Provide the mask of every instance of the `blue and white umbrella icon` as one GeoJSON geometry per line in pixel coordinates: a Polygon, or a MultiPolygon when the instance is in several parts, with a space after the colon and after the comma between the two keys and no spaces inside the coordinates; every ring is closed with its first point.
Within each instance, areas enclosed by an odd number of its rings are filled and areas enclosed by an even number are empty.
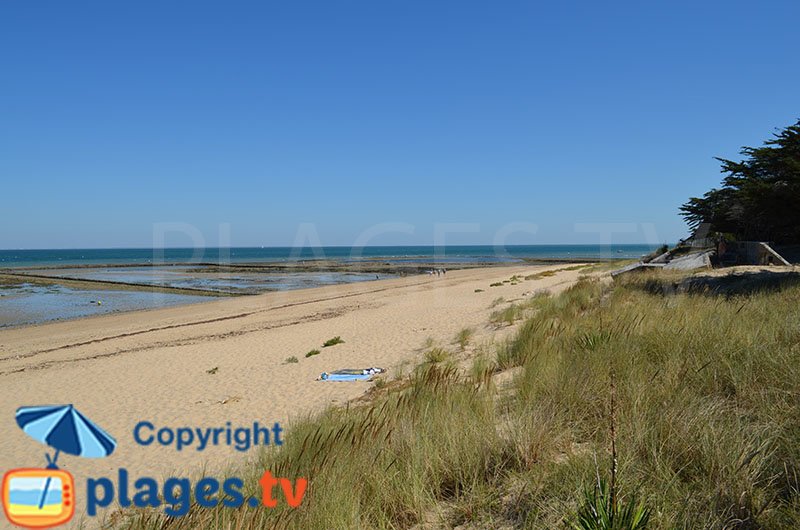
{"type": "MultiPolygon", "coordinates": [[[[98,458],[110,455],[116,447],[116,440],[82,414],[71,405],[23,407],[18,409],[15,416],[18,424],[23,431],[34,439],[55,449],[55,453],[52,458],[46,454],[49,469],[57,469],[56,462],[61,451],[69,454],[89,458],[98,458]]],[[[43,503],[51,481],[48,477],[40,501],[40,510],[43,503]]]]}

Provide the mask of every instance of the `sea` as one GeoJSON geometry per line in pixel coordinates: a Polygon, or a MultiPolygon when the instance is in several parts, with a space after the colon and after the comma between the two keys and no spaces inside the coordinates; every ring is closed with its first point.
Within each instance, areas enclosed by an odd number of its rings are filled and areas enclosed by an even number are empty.
{"type": "MultiPolygon", "coordinates": [[[[648,245],[529,245],[504,247],[484,246],[458,246],[312,247],[298,248],[282,247],[121,249],[0,250],[0,272],[45,275],[75,279],[204,290],[206,294],[246,294],[269,291],[281,291],[392,278],[391,274],[319,271],[303,272],[255,272],[243,271],[221,274],[199,274],[195,266],[205,264],[268,263],[310,260],[327,260],[345,262],[376,259],[395,264],[430,263],[455,266],[460,263],[514,263],[526,259],[627,259],[638,258],[653,251],[655,247],[648,245]]],[[[33,281],[3,281],[0,276],[0,328],[15,327],[141,309],[150,309],[208,301],[210,297],[189,292],[173,293],[121,288],[78,288],[65,284],[44,284],[33,281]]]]}
{"type": "Polygon", "coordinates": [[[180,248],[154,249],[150,248],[108,249],[62,249],[0,250],[0,267],[50,267],[62,265],[104,265],[127,264],[178,263],[188,264],[213,263],[284,262],[294,260],[325,259],[349,261],[363,259],[383,258],[390,262],[435,261],[441,263],[451,263],[485,261],[516,261],[525,258],[548,259],[564,259],[579,258],[592,259],[637,258],[654,250],[656,246],[641,244],[622,245],[520,245],[500,247],[484,245],[414,246],[379,246],[357,247],[338,246],[318,247],[278,247],[180,248]]]}

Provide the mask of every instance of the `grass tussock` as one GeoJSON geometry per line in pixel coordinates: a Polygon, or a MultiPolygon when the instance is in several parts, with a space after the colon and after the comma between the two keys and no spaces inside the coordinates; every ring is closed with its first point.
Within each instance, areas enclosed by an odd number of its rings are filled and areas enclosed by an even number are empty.
{"type": "Polygon", "coordinates": [[[490,316],[490,322],[496,325],[511,325],[522,317],[523,309],[519,304],[512,304],[505,308],[494,312],[490,316]]]}
{"type": "Polygon", "coordinates": [[[475,331],[473,328],[464,328],[458,332],[454,338],[454,343],[458,344],[461,350],[464,351],[474,335],[475,331]]]}
{"type": "Polygon", "coordinates": [[[425,352],[424,355],[425,361],[430,364],[441,363],[449,359],[450,357],[450,352],[445,349],[441,347],[433,347],[425,352]]]}
{"type": "Polygon", "coordinates": [[[323,343],[323,347],[329,347],[346,342],[339,336],[336,336],[330,339],[329,339],[323,343]]]}
{"type": "Polygon", "coordinates": [[[732,297],[685,293],[653,293],[642,287],[647,277],[610,287],[586,280],[555,297],[542,297],[515,337],[499,345],[495,357],[478,356],[464,374],[444,361],[428,362],[410,372],[407,383],[362,406],[334,409],[292,426],[280,451],[265,450],[257,463],[230,473],[245,478],[246,494],[257,494],[257,480],[264,468],[282,476],[309,478],[307,500],[297,509],[193,509],[186,517],[170,520],[156,512],[137,513],[128,521],[154,528],[412,528],[440,513],[444,527],[493,528],[642,528],[800,528],[800,285],[732,297]],[[520,366],[512,384],[501,393],[491,382],[494,371],[520,366]]]}
{"type": "Polygon", "coordinates": [[[506,301],[504,297],[500,296],[502,297],[495,298],[491,303],[489,307],[494,308],[502,304],[506,301]]]}
{"type": "MultiPolygon", "coordinates": [[[[305,355],[306,358],[309,358],[313,356],[319,355],[322,352],[318,349],[313,349],[308,352],[305,355]]],[[[289,361],[287,358],[287,362],[291,362],[293,361],[289,361]]]]}

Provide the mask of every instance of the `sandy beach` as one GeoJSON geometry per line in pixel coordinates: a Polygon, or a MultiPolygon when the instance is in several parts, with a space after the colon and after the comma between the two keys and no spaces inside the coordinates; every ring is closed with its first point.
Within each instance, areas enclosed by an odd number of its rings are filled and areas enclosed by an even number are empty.
{"type": "MultiPolygon", "coordinates": [[[[164,309],[132,312],[0,331],[0,427],[5,434],[0,441],[0,469],[44,466],[45,447],[32,440],[15,425],[14,412],[18,406],[71,403],[116,438],[118,449],[109,458],[90,460],[64,455],[58,463],[76,477],[79,495],[83,495],[85,477],[115,476],[118,468],[127,468],[132,476],[192,476],[204,469],[213,474],[250,455],[222,445],[200,451],[155,445],[143,447],[133,441],[134,424],[146,419],[158,428],[249,426],[256,420],[264,426],[277,422],[288,428],[293,419],[357,397],[369,389],[371,383],[336,383],[315,381],[321,371],[378,366],[389,369],[389,377],[420,362],[423,345],[429,337],[441,344],[451,344],[455,333],[468,326],[477,330],[473,344],[485,343],[508,331],[487,324],[493,299],[519,300],[542,288],[558,292],[578,279],[579,271],[561,271],[553,276],[490,288],[490,284],[518,275],[565,268],[561,266],[517,266],[451,271],[440,277],[426,275],[303,290],[272,293],[164,309]],[[340,335],[345,343],[321,349],[324,340],[340,335]],[[305,353],[317,347],[322,353],[307,359],[305,353]],[[291,356],[299,358],[298,363],[284,363],[291,356]]],[[[294,443],[289,433],[284,443],[294,443]]]]}

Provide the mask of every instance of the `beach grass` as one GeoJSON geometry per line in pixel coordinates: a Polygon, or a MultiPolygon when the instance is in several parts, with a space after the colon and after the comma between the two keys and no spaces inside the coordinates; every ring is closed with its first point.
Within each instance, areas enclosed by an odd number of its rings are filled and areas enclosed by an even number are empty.
{"type": "Polygon", "coordinates": [[[346,342],[339,336],[336,336],[330,339],[329,339],[323,343],[323,347],[329,347],[346,342]]]}
{"type": "Polygon", "coordinates": [[[502,304],[506,301],[504,297],[496,297],[491,303],[489,307],[494,308],[502,304]]]}
{"type": "Polygon", "coordinates": [[[556,275],[557,271],[550,270],[546,270],[541,272],[527,275],[523,278],[526,280],[536,280],[554,276],[556,275]]]}
{"type": "Polygon", "coordinates": [[[580,525],[587,509],[614,506],[618,528],[624,528],[621,513],[629,505],[649,516],[648,528],[798,528],[800,522],[800,284],[794,280],[741,294],[708,290],[689,292],[652,289],[663,280],[650,274],[613,284],[584,279],[558,296],[536,298],[536,307],[511,338],[496,345],[495,356],[477,356],[465,371],[442,361],[424,363],[407,375],[407,382],[363,405],[335,408],[292,425],[282,448],[264,450],[256,463],[229,472],[245,479],[246,495],[258,494],[257,479],[266,468],[281,476],[309,478],[307,500],[297,509],[192,509],[187,516],[169,520],[155,511],[142,512],[124,520],[133,527],[208,528],[228,527],[355,528],[465,527],[470,528],[600,528],[580,525]],[[510,385],[490,384],[496,372],[514,367],[510,385]]]}
{"type": "Polygon", "coordinates": [[[463,352],[475,333],[475,329],[467,327],[459,331],[454,338],[454,343],[458,344],[463,352]]]}
{"type": "Polygon", "coordinates": [[[424,357],[426,362],[432,364],[441,363],[447,360],[450,356],[450,352],[445,349],[441,347],[433,347],[425,352],[424,357]]]}
{"type": "MultiPolygon", "coordinates": [[[[314,356],[318,355],[322,352],[318,349],[313,349],[309,351],[305,354],[306,359],[307,358],[314,356]]],[[[291,362],[293,361],[289,361],[287,358],[287,362],[291,362]]]]}
{"type": "Polygon", "coordinates": [[[490,322],[497,325],[505,324],[506,325],[511,325],[522,317],[523,313],[523,308],[518,304],[511,304],[505,308],[492,313],[490,317],[490,322]]]}

